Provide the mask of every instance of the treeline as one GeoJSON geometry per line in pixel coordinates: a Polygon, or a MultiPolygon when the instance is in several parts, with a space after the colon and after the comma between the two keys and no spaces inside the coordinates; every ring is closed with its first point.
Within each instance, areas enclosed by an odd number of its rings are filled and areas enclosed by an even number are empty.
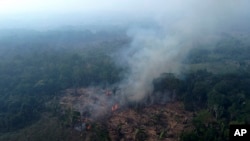
{"type": "Polygon", "coordinates": [[[240,35],[236,34],[237,35],[232,34],[232,35],[224,33],[225,34],[220,35],[218,41],[211,43],[207,45],[197,43],[194,48],[195,49],[190,50],[186,60],[183,62],[192,64],[199,63],[208,63],[217,62],[232,61],[236,61],[240,63],[240,65],[246,66],[250,58],[249,53],[250,55],[250,46],[249,44],[250,38],[248,34],[244,34],[240,35]]]}
{"type": "Polygon", "coordinates": [[[171,75],[165,75],[165,77],[158,80],[157,86],[155,86],[155,91],[172,90],[176,90],[176,98],[184,102],[185,109],[196,113],[195,117],[193,120],[194,130],[191,132],[184,132],[181,137],[182,140],[198,140],[202,141],[207,140],[214,140],[212,141],[221,140],[229,140],[229,124],[250,124],[250,72],[242,72],[231,74],[214,74],[210,73],[205,70],[200,70],[195,72],[189,73],[184,75],[185,77],[181,79],[176,78],[171,75]]]}
{"type": "MultiPolygon", "coordinates": [[[[46,103],[49,101],[62,90],[68,88],[95,85],[107,85],[112,84],[120,80],[123,68],[117,67],[111,55],[111,50],[115,52],[118,47],[125,45],[128,41],[127,37],[120,38],[112,37],[114,40],[105,41],[99,40],[94,41],[90,44],[80,46],[78,45],[74,45],[76,41],[71,41],[71,36],[86,35],[86,30],[82,33],[78,33],[75,35],[69,32],[66,34],[57,33],[61,36],[68,36],[69,38],[66,42],[74,42],[71,46],[59,48],[59,45],[55,43],[57,39],[54,32],[50,36],[46,38],[46,44],[42,43],[42,39],[38,40],[38,35],[42,36],[43,34],[35,34],[35,37],[29,38],[32,35],[27,35],[27,38],[20,37],[16,34],[10,34],[14,36],[5,40],[2,37],[0,44],[0,48],[1,52],[0,57],[0,121],[0,133],[8,132],[17,130],[29,125],[40,118],[42,113],[47,111],[46,103]],[[56,38],[53,42],[48,42],[52,36],[56,38]],[[53,48],[53,44],[58,47],[53,48]],[[36,38],[37,40],[30,40],[36,38]]],[[[106,38],[111,38],[110,33],[105,36],[105,32],[100,32],[101,35],[95,34],[99,39],[102,35],[106,38]]]]}

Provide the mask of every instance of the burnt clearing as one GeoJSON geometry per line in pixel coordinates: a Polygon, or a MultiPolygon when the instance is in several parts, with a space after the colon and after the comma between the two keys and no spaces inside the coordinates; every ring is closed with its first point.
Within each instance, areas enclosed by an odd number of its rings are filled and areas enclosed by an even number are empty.
{"type": "Polygon", "coordinates": [[[110,140],[114,141],[119,140],[145,140],[149,141],[162,140],[179,140],[181,135],[185,131],[189,131],[193,130],[192,121],[194,113],[186,111],[182,102],[176,101],[172,101],[165,104],[151,104],[149,107],[144,104],[139,104],[144,106],[138,106],[138,104],[130,104],[128,107],[117,99],[117,95],[114,93],[114,89],[107,89],[95,88],[68,89],[64,91],[64,96],[59,100],[62,107],[62,115],[70,118],[63,118],[69,128],[85,140],[110,140]]]}

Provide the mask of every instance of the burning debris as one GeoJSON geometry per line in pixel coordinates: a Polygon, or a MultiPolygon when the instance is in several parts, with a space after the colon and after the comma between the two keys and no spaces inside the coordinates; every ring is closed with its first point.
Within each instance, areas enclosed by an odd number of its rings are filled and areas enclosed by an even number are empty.
{"type": "Polygon", "coordinates": [[[183,130],[192,130],[191,120],[192,122],[193,113],[185,111],[183,105],[177,102],[173,103],[169,103],[165,105],[156,105],[142,108],[140,112],[132,109],[128,109],[114,113],[109,119],[108,122],[109,131],[109,135],[112,141],[119,140],[140,140],[153,141],[161,139],[161,140],[174,141],[178,139],[183,130]]]}
{"type": "Polygon", "coordinates": [[[100,119],[101,118],[105,118],[111,115],[111,114],[119,109],[126,107],[139,108],[140,108],[155,104],[165,104],[170,101],[169,95],[170,97],[171,93],[172,92],[156,92],[147,96],[140,101],[128,101],[121,91],[117,88],[104,88],[106,89],[95,87],[88,87],[90,88],[68,89],[64,91],[64,96],[60,99],[60,103],[64,109],[70,109],[81,112],[80,113],[80,115],[82,119],[88,118],[94,120],[100,119]]]}
{"type": "MultiPolygon", "coordinates": [[[[98,126],[102,127],[102,132],[104,129],[106,133],[107,131],[107,136],[114,140],[122,139],[127,140],[147,140],[151,141],[157,140],[161,138],[165,138],[169,140],[175,140],[183,130],[187,130],[191,128],[191,124],[192,114],[185,111],[180,103],[167,101],[162,101],[164,94],[167,96],[169,94],[161,93],[158,92],[150,95],[143,100],[139,102],[126,102],[125,99],[121,99],[120,92],[116,90],[109,89],[105,89],[90,87],[92,88],[81,88],[76,90],[72,89],[68,89],[64,91],[64,96],[61,98],[60,103],[64,110],[71,109],[71,114],[73,118],[69,120],[71,120],[71,127],[76,131],[80,132],[86,136],[89,136],[97,130],[98,126]],[[149,101],[148,99],[153,99],[153,101],[149,101]],[[160,102],[156,100],[159,98],[160,102]]],[[[169,99],[168,97],[163,99],[169,99]]]]}
{"type": "Polygon", "coordinates": [[[71,108],[81,113],[82,117],[87,118],[97,119],[101,117],[104,117],[108,112],[109,114],[109,109],[117,110],[119,101],[118,97],[111,91],[113,90],[107,89],[96,88],[92,87],[94,88],[81,88],[76,90],[76,95],[74,89],[68,89],[64,91],[64,96],[61,98],[60,103],[63,107],[71,108]]]}
{"type": "Polygon", "coordinates": [[[120,105],[116,104],[114,105],[113,105],[111,109],[112,111],[113,112],[117,110],[118,110],[119,106],[120,105]]]}
{"type": "Polygon", "coordinates": [[[122,107],[143,107],[155,104],[165,104],[170,101],[171,101],[170,95],[176,92],[166,91],[161,92],[156,90],[153,94],[149,94],[141,100],[139,101],[129,101],[127,98],[120,89],[116,88],[106,88],[106,89],[95,87],[88,87],[90,88],[68,89],[64,91],[64,95],[60,100],[60,104],[65,108],[69,108],[80,112],[82,116],[82,117],[95,119],[101,118],[109,115],[111,109],[112,112],[116,111],[122,107]]]}

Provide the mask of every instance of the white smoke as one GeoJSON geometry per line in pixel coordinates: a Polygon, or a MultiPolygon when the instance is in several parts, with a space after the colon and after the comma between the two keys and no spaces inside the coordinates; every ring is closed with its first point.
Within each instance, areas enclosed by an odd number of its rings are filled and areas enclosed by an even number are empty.
{"type": "Polygon", "coordinates": [[[196,43],[205,44],[215,41],[218,33],[225,32],[229,32],[234,29],[235,26],[246,24],[247,20],[243,18],[238,19],[241,16],[247,18],[246,9],[246,4],[250,4],[246,1],[242,0],[237,1],[231,0],[223,0],[219,1],[211,0],[194,0],[180,1],[178,0],[173,3],[170,3],[174,1],[166,1],[166,9],[159,9],[154,11],[154,15],[150,18],[157,23],[158,28],[140,28],[130,29],[127,34],[133,38],[131,45],[126,53],[125,58],[128,64],[130,71],[127,77],[121,86],[129,100],[138,101],[142,99],[147,95],[152,93],[153,88],[152,81],[163,73],[173,73],[177,74],[181,72],[182,66],[182,62],[185,58],[189,50],[193,48],[196,43]]]}

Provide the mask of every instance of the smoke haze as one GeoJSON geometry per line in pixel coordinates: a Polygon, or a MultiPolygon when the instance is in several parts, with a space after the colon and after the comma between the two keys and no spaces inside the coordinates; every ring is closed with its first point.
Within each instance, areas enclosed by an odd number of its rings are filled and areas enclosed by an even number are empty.
{"type": "Polygon", "coordinates": [[[72,26],[78,26],[94,24],[99,25],[122,25],[128,27],[128,35],[133,39],[131,45],[123,51],[121,55],[128,65],[130,71],[120,86],[125,90],[124,93],[131,100],[140,100],[146,95],[152,93],[152,81],[163,73],[168,72],[177,74],[181,72],[182,68],[181,62],[184,60],[189,50],[197,43],[210,43],[217,39],[217,34],[224,32],[231,32],[235,30],[248,30],[250,25],[249,21],[250,17],[249,11],[250,3],[248,0],[184,0],[139,0],[135,1],[129,0],[94,0],[90,1],[74,0],[71,1],[57,0],[52,1],[46,0],[41,1],[37,0],[25,0],[21,1],[15,0],[6,1],[0,0],[0,29],[13,28],[30,28],[38,30],[47,30],[52,28],[56,28],[69,25],[72,26]],[[145,24],[149,23],[150,27],[140,27],[140,24],[145,24]],[[135,21],[139,24],[134,25],[135,21]]]}
{"type": "MultiPolygon", "coordinates": [[[[135,101],[141,100],[147,95],[152,94],[153,87],[152,84],[153,80],[158,77],[163,73],[172,73],[177,74],[181,73],[183,65],[181,63],[186,57],[190,49],[194,48],[196,44],[203,44],[208,45],[214,42],[219,38],[219,34],[225,32],[234,32],[240,28],[247,29],[249,16],[246,12],[247,10],[246,6],[250,3],[246,1],[213,1],[215,0],[205,1],[190,0],[188,1],[175,1],[173,4],[169,1],[166,2],[164,9],[159,9],[158,13],[156,12],[153,18],[158,26],[158,29],[131,29],[127,34],[133,38],[131,45],[125,55],[130,69],[130,72],[127,77],[122,86],[130,100],[135,101]]],[[[207,46],[211,48],[213,46],[207,46]]]]}

